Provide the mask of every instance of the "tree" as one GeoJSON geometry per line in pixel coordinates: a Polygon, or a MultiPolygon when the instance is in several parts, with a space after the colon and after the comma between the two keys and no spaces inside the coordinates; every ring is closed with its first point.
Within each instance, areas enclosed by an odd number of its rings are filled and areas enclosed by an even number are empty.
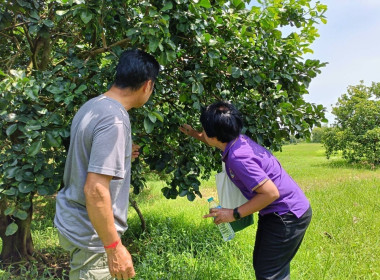
{"type": "Polygon", "coordinates": [[[322,143],[324,134],[327,132],[325,131],[329,128],[327,126],[324,126],[320,127],[315,127],[312,129],[311,136],[311,142],[316,143],[322,143]]]}
{"type": "Polygon", "coordinates": [[[245,125],[244,132],[272,150],[280,150],[282,141],[292,135],[300,138],[310,136],[311,128],[324,120],[324,106],[305,102],[303,98],[310,82],[325,64],[317,60],[304,60],[301,55],[312,51],[309,47],[318,35],[315,25],[325,21],[326,6],[309,0],[299,1],[262,1],[262,6],[246,10],[244,1],[206,0],[140,0],[113,1],[109,0],[7,1],[2,0],[0,20],[1,99],[0,106],[1,123],[0,192],[0,235],[3,240],[2,259],[30,258],[33,251],[30,229],[33,207],[33,196],[52,194],[60,187],[71,119],[79,106],[89,99],[105,91],[112,82],[116,59],[125,48],[137,47],[152,53],[162,65],[162,71],[156,86],[156,92],[144,109],[130,112],[134,142],[142,146],[143,158],[134,163],[132,183],[136,194],[144,187],[144,167],[164,175],[168,185],[161,190],[168,199],[186,195],[190,201],[201,195],[199,176],[207,178],[212,170],[220,166],[220,154],[184,137],[178,130],[179,124],[188,123],[197,126],[201,107],[218,99],[230,99],[244,115],[245,125]],[[283,35],[280,28],[291,25],[295,31],[288,35],[283,35]]]}
{"type": "Polygon", "coordinates": [[[346,93],[341,96],[332,111],[336,118],[336,122],[333,128],[330,128],[323,137],[323,142],[326,149],[327,158],[341,151],[344,158],[351,162],[358,162],[365,161],[372,165],[378,165],[380,162],[380,83],[374,83],[370,86],[365,86],[363,80],[359,85],[353,86],[349,86],[346,93]]]}

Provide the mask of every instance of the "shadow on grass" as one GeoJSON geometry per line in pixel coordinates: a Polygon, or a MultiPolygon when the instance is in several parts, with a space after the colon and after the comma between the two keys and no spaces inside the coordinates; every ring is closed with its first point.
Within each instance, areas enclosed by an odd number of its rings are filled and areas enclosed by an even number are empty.
{"type": "Polygon", "coordinates": [[[336,159],[332,160],[328,160],[327,162],[317,164],[313,164],[310,166],[315,167],[319,167],[337,169],[347,169],[362,170],[375,171],[379,170],[379,167],[375,167],[375,166],[366,162],[357,163],[351,162],[346,161],[348,160],[340,159],[336,159]]]}
{"type": "Polygon", "coordinates": [[[42,280],[53,279],[68,280],[69,264],[69,256],[63,249],[58,246],[54,246],[56,247],[51,247],[37,251],[35,251],[33,257],[37,260],[33,261],[21,261],[17,263],[13,264],[5,264],[0,263],[0,279],[25,280],[33,280],[37,279],[42,280]]]}
{"type": "Polygon", "coordinates": [[[33,240],[35,247],[42,247],[42,249],[35,249],[33,256],[35,260],[31,261],[22,261],[12,264],[0,262],[0,279],[27,280],[33,280],[37,279],[41,280],[46,279],[68,279],[69,263],[69,254],[59,246],[51,245],[57,243],[57,240],[48,240],[51,239],[55,239],[56,235],[53,227],[53,223],[55,212],[55,196],[36,196],[33,201],[34,209],[33,217],[31,226],[32,234],[34,235],[33,240]],[[36,233],[43,236],[36,238],[36,233]]]}

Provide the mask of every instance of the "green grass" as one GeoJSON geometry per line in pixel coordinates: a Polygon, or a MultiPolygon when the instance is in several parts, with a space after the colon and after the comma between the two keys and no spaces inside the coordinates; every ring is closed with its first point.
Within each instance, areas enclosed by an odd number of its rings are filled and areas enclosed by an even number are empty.
{"type": "MultiPolygon", "coordinates": [[[[302,245],[291,266],[291,279],[380,279],[380,217],[379,193],[380,185],[380,170],[372,170],[356,165],[351,165],[338,158],[327,160],[324,156],[324,148],[319,144],[299,144],[283,146],[283,151],[275,154],[284,167],[300,185],[310,200],[313,208],[313,218],[302,245]]],[[[217,197],[214,177],[209,180],[202,182],[201,190],[204,197],[191,202],[184,198],[169,201],[163,197],[160,190],[165,185],[159,181],[150,181],[147,188],[136,199],[147,223],[147,231],[141,234],[140,221],[134,209],[131,207],[128,220],[130,227],[123,238],[124,243],[132,253],[137,274],[135,279],[255,279],[252,264],[252,252],[254,243],[256,224],[241,232],[230,242],[223,242],[218,230],[209,219],[203,219],[202,215],[208,211],[207,198],[211,196],[217,197]]],[[[52,200],[45,201],[38,201],[42,207],[33,224],[33,236],[36,248],[67,261],[67,257],[59,247],[56,234],[51,221],[54,214],[54,204],[52,200]]],[[[45,270],[45,277],[35,277],[29,276],[19,279],[59,279],[54,277],[50,278],[45,270]]],[[[12,279],[8,272],[0,270],[0,278],[12,279]]]]}

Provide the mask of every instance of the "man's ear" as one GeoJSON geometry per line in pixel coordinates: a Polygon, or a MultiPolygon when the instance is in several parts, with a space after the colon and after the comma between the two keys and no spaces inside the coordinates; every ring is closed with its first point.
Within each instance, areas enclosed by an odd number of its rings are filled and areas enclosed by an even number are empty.
{"type": "Polygon", "coordinates": [[[148,80],[144,82],[143,88],[144,92],[147,92],[152,90],[154,83],[152,80],[148,80]]]}

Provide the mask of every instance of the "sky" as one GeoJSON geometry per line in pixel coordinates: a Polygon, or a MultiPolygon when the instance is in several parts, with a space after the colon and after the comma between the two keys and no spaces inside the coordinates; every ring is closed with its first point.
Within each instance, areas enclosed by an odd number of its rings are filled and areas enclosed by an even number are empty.
{"type": "MultiPolygon", "coordinates": [[[[380,82],[380,0],[321,0],[319,1],[329,7],[325,15],[328,23],[316,25],[319,31],[320,37],[315,40],[311,46],[314,54],[308,54],[305,58],[319,59],[322,62],[329,62],[326,67],[321,68],[321,74],[314,78],[309,87],[309,95],[305,95],[305,100],[312,103],[321,104],[327,108],[326,117],[329,121],[329,125],[333,124],[335,116],[331,114],[331,109],[336,103],[341,95],[347,92],[347,87],[351,85],[358,85],[362,79],[365,85],[369,85],[373,82],[380,82]]],[[[257,5],[253,0],[250,5],[257,5]]]]}

